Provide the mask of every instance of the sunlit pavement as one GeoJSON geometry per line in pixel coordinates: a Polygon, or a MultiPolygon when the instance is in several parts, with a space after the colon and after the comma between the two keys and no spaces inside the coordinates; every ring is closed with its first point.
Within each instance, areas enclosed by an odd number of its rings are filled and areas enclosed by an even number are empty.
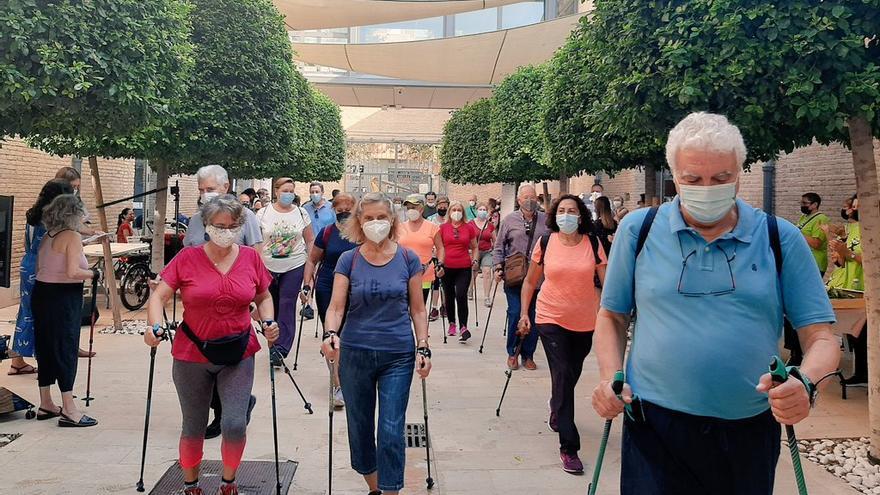
{"type": "MultiPolygon", "coordinates": [[[[603,425],[590,408],[589,395],[597,378],[596,358],[588,356],[578,391],[577,421],[583,444],[581,455],[588,474],[574,477],[560,470],[557,436],[547,429],[547,401],[551,386],[547,366],[539,344],[538,371],[515,371],[499,417],[494,416],[505,380],[504,321],[504,300],[498,295],[483,355],[478,353],[487,310],[479,306],[480,330],[472,329],[473,338],[464,346],[454,338],[444,345],[439,321],[432,324],[431,344],[434,351],[434,370],[428,380],[429,426],[433,444],[432,459],[433,491],[426,491],[425,449],[407,449],[406,493],[461,494],[585,494],[603,425]]],[[[96,335],[92,382],[93,402],[87,412],[101,422],[97,427],[81,429],[58,428],[55,421],[25,420],[22,412],[0,416],[0,433],[22,433],[21,437],[0,449],[0,494],[89,494],[134,493],[140,462],[149,352],[138,335],[96,335]]],[[[312,322],[306,322],[298,366],[294,376],[316,412],[310,416],[284,373],[276,373],[281,458],[300,462],[290,493],[319,495],[327,492],[328,377],[312,322]]],[[[148,491],[176,458],[181,414],[171,378],[171,356],[166,342],[158,352],[145,480],[148,491]]],[[[868,431],[866,389],[850,389],[849,400],[842,402],[837,384],[831,384],[824,392],[810,419],[798,427],[799,438],[866,436],[868,431]]],[[[273,460],[272,430],[267,353],[260,351],[254,391],[258,401],[249,430],[245,460],[273,460]]],[[[362,478],[349,468],[344,411],[335,415],[333,436],[334,494],[366,494],[362,478]]],[[[843,482],[805,459],[805,469],[810,493],[828,495],[857,493],[843,482]]],[[[620,423],[616,422],[609,444],[598,494],[618,494],[620,423]]],[[[36,376],[6,376],[7,362],[0,365],[0,384],[36,403],[38,396],[36,376]]],[[[779,463],[776,494],[797,494],[789,458],[784,448],[779,463]]],[[[423,423],[421,385],[414,379],[407,422],[423,423]]],[[[0,334],[11,334],[16,307],[0,309],[0,334]]],[[[87,360],[81,359],[75,393],[84,397],[87,360]]],[[[219,459],[219,439],[205,441],[205,458],[219,459]]],[[[102,310],[99,329],[110,323],[110,311],[102,310]]],[[[142,313],[124,313],[124,319],[144,318],[142,313]]],[[[88,328],[83,327],[83,347],[88,345],[88,328]]]]}

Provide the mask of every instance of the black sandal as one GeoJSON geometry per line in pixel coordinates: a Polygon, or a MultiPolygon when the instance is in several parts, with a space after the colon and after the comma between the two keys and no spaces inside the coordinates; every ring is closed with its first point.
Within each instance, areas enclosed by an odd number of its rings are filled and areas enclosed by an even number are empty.
{"type": "Polygon", "coordinates": [[[39,421],[49,420],[50,419],[61,416],[63,411],[60,406],[57,412],[44,409],[45,408],[38,408],[38,412],[35,418],[39,421]]]}
{"type": "Polygon", "coordinates": [[[98,424],[97,420],[88,416],[84,414],[78,422],[75,422],[69,417],[62,412],[60,415],[61,417],[58,421],[58,427],[89,427],[94,426],[98,424]]]}

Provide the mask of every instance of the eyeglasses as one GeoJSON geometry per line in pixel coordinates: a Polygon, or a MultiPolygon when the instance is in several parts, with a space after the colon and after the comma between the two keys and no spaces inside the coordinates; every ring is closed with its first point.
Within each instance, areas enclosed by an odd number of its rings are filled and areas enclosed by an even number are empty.
{"type": "Polygon", "coordinates": [[[682,268],[678,285],[678,293],[687,297],[718,296],[733,293],[736,288],[732,267],[732,263],[736,257],[736,248],[735,244],[731,255],[717,243],[704,247],[705,255],[709,255],[710,251],[713,247],[721,252],[727,264],[729,278],[724,275],[720,275],[713,271],[702,270],[693,263],[690,264],[690,270],[688,263],[697,253],[697,249],[693,250],[685,257],[680,237],[679,243],[682,254],[682,268]],[[704,289],[707,285],[712,288],[708,290],[704,289]]]}

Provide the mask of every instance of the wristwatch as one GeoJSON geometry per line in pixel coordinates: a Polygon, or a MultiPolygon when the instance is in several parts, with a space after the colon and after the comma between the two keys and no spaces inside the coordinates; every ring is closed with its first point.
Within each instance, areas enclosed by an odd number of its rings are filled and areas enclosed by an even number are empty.
{"type": "Polygon", "coordinates": [[[813,408],[818,394],[818,390],[816,386],[805,374],[801,373],[798,367],[789,367],[788,373],[799,380],[803,383],[807,391],[809,399],[810,407],[813,408]]]}
{"type": "Polygon", "coordinates": [[[417,354],[421,355],[427,359],[430,359],[432,355],[431,350],[427,347],[419,347],[417,350],[417,354]]]}
{"type": "Polygon", "coordinates": [[[303,285],[301,291],[302,292],[306,294],[308,294],[311,290],[311,286],[309,285],[303,285]]]}

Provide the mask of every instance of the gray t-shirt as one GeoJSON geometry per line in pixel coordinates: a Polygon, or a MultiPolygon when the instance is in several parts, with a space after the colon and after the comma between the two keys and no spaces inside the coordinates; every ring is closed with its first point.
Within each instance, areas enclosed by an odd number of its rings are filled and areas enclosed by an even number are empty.
{"type": "MultiPolygon", "coordinates": [[[[263,242],[260,223],[253,212],[249,209],[245,209],[245,219],[239,239],[235,242],[240,245],[251,246],[263,242]]],[[[183,241],[184,246],[199,246],[205,244],[209,239],[206,233],[204,224],[199,213],[195,213],[190,219],[185,237],[183,241]]]]}

